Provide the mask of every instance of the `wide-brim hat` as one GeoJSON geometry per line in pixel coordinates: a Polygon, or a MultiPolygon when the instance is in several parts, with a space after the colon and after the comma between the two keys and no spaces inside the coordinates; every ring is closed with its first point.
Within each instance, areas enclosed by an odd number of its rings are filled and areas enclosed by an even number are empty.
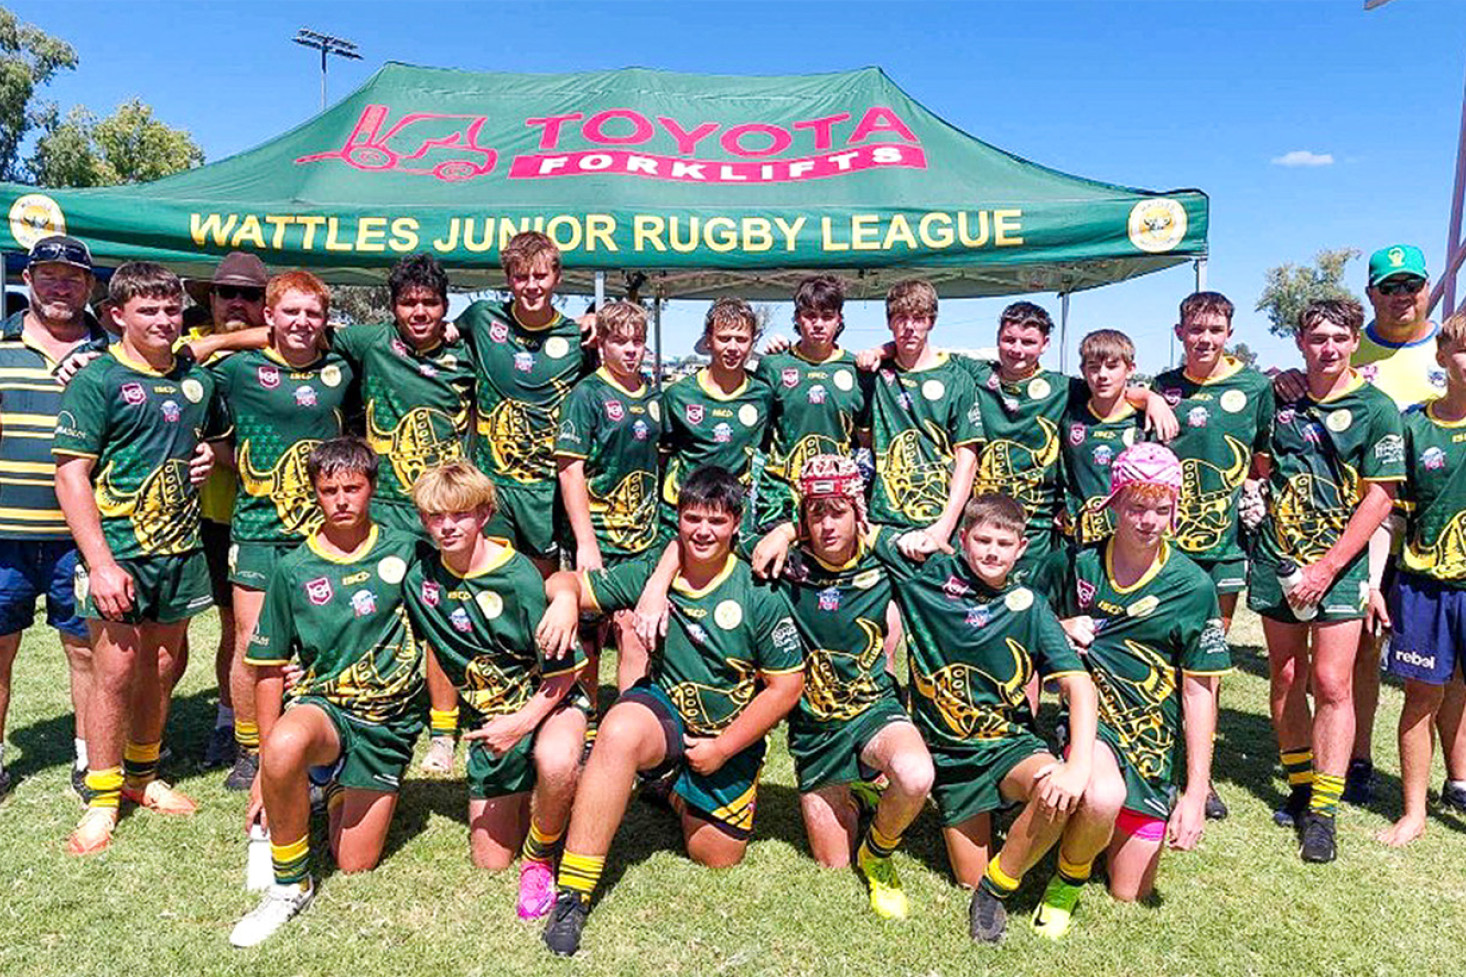
{"type": "Polygon", "coordinates": [[[220,261],[211,279],[207,281],[200,279],[188,279],[185,283],[185,289],[194,302],[200,305],[208,305],[211,289],[216,285],[229,285],[264,289],[269,282],[269,273],[263,261],[256,255],[248,252],[236,251],[227,255],[220,261]]]}

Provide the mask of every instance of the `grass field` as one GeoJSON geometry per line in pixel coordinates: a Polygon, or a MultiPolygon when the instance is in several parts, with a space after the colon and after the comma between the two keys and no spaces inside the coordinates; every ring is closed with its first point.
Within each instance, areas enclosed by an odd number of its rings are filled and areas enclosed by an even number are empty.
{"type": "MultiPolygon", "coordinates": [[[[236,951],[227,944],[228,929],[256,900],[243,890],[243,797],[222,791],[220,774],[198,765],[214,709],[211,654],[217,623],[212,614],[194,624],[194,659],[176,700],[168,739],[177,756],[164,772],[202,804],[190,823],[135,812],[123,818],[112,851],[88,861],[67,857],[63,842],[81,810],[67,783],[71,731],[64,662],[53,636],[37,628],[27,635],[17,664],[6,760],[20,784],[0,805],[0,974],[30,977],[175,974],[322,975],[672,974],[703,975],[1054,975],[1430,974],[1456,972],[1466,920],[1466,824],[1449,814],[1433,817],[1423,838],[1404,852],[1383,848],[1372,837],[1399,809],[1394,732],[1400,691],[1387,686],[1376,735],[1381,798],[1373,811],[1348,810],[1341,819],[1341,857],[1331,866],[1303,866],[1291,833],[1274,827],[1268,813],[1280,799],[1257,618],[1244,612],[1233,635],[1239,673],[1225,684],[1216,777],[1233,817],[1210,827],[1199,852],[1166,855],[1152,904],[1119,907],[1092,885],[1082,903],[1082,924],[1060,945],[1040,941],[1019,918],[1002,947],[975,947],[966,936],[967,894],[951,883],[934,814],[922,814],[897,860],[914,912],[899,924],[874,918],[854,874],[819,870],[807,855],[782,729],[776,732],[761,794],[756,835],[744,865],[717,873],[693,866],[681,855],[672,817],[634,801],[608,862],[606,881],[578,958],[554,960],[513,910],[516,875],[491,876],[473,869],[467,857],[463,782],[409,779],[382,866],[365,876],[327,875],[314,907],[280,935],[255,951],[236,951]]],[[[1020,917],[1030,910],[1050,867],[1037,869],[1016,901],[1020,917]]]]}

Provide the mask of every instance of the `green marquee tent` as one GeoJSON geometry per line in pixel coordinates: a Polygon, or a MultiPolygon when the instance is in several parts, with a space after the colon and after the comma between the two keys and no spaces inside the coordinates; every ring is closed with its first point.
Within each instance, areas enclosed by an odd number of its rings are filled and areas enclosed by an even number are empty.
{"type": "Polygon", "coordinates": [[[381,281],[386,268],[404,253],[429,249],[452,270],[456,286],[495,284],[498,248],[519,230],[542,229],[565,251],[571,289],[587,290],[595,271],[643,272],[659,297],[703,297],[735,291],[751,298],[788,298],[795,278],[815,268],[848,274],[856,296],[878,295],[894,276],[927,275],[945,297],[1076,291],[1140,275],[1206,255],[1208,200],[1199,190],[1148,192],[1065,175],[993,148],[940,120],[875,68],[835,74],[769,77],[702,76],[641,69],[554,75],[478,73],[388,63],[350,96],[302,125],[248,152],[146,185],[59,191],[0,183],[7,223],[0,230],[0,250],[25,250],[39,235],[63,229],[88,241],[102,263],[149,257],[191,276],[207,276],[218,256],[235,249],[255,250],[273,267],[303,266],[339,283],[381,281]]]}

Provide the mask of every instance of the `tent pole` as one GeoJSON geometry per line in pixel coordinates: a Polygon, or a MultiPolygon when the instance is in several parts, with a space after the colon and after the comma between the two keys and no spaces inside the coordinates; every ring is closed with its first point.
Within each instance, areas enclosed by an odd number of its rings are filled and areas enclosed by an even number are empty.
{"type": "Polygon", "coordinates": [[[597,311],[601,310],[605,303],[605,275],[604,271],[596,271],[594,277],[594,307],[597,311]]]}
{"type": "Polygon", "coordinates": [[[1201,292],[1206,290],[1207,284],[1207,258],[1199,258],[1194,261],[1195,277],[1195,292],[1201,292]]]}
{"type": "Polygon", "coordinates": [[[1060,359],[1059,372],[1067,374],[1068,326],[1070,303],[1070,294],[1065,292],[1060,294],[1061,302],[1060,359]]]}
{"type": "Polygon", "coordinates": [[[653,297],[653,320],[655,340],[654,369],[653,383],[656,390],[660,392],[662,384],[663,347],[662,330],[662,297],[658,294],[653,297]]]}

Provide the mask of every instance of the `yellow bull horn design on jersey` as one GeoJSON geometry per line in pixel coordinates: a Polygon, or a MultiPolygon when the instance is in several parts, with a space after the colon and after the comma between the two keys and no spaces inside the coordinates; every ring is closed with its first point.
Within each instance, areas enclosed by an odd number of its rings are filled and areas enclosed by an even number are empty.
{"type": "Polygon", "coordinates": [[[1290,476],[1271,509],[1274,539],[1281,552],[1306,565],[1321,559],[1344,529],[1348,516],[1344,500],[1353,498],[1353,485],[1357,483],[1352,469],[1345,465],[1343,473],[1346,485],[1342,487],[1321,476],[1306,472],[1290,476]]]}
{"type": "Polygon", "coordinates": [[[1437,536],[1435,542],[1428,547],[1423,547],[1412,541],[1408,542],[1404,554],[1405,564],[1408,569],[1446,580],[1458,580],[1466,576],[1466,512],[1457,512],[1437,536]]]}
{"type": "Polygon", "coordinates": [[[200,504],[198,496],[190,481],[188,463],[171,458],[149,473],[135,492],[121,491],[113,481],[113,464],[109,463],[96,480],[94,498],[100,515],[106,518],[128,518],[139,546],[147,553],[164,555],[184,552],[196,543],[200,504]]]}
{"type": "Polygon", "coordinates": [[[1231,462],[1223,468],[1201,459],[1189,458],[1182,460],[1182,485],[1177,508],[1176,542],[1182,550],[1191,553],[1203,553],[1218,546],[1233,523],[1236,492],[1247,475],[1250,459],[1249,448],[1227,434],[1224,439],[1231,455],[1231,462]]]}
{"type": "MultiPolygon", "coordinates": [[[[789,451],[785,457],[768,466],[766,470],[774,476],[792,484],[798,481],[799,475],[810,458],[823,454],[845,454],[845,448],[833,439],[823,434],[808,434],[800,439],[789,451]]],[[[850,440],[848,435],[844,443],[848,445],[850,440]]]]}
{"type": "Polygon", "coordinates": [[[1006,643],[1013,660],[1012,677],[1004,681],[977,667],[966,663],[956,663],[942,667],[929,676],[924,676],[917,668],[912,668],[912,680],[917,693],[932,703],[949,729],[961,738],[981,740],[998,738],[1011,734],[1016,727],[1008,713],[1024,702],[1024,687],[1032,675],[1032,667],[1023,646],[1011,638],[1006,638],[1006,643]],[[996,687],[1004,702],[1004,707],[974,701],[973,689],[982,678],[996,687]]]}
{"type": "Polygon", "coordinates": [[[590,498],[590,511],[601,516],[609,542],[629,552],[639,552],[651,544],[657,532],[656,510],[657,506],[655,474],[645,471],[636,471],[629,474],[603,499],[592,494],[590,498]]]}
{"type": "Polygon", "coordinates": [[[311,672],[296,686],[294,694],[319,694],[336,704],[348,708],[359,717],[374,722],[381,722],[402,713],[402,704],[411,700],[415,691],[423,683],[420,648],[412,637],[405,608],[399,605],[394,611],[405,636],[395,645],[375,648],[335,677],[321,680],[318,688],[312,688],[315,677],[311,672]]]}
{"type": "Polygon", "coordinates": [[[1061,449],[1057,424],[1039,415],[1036,420],[1044,440],[1036,450],[1016,441],[1001,439],[991,441],[982,449],[974,482],[974,494],[997,492],[1007,495],[1020,503],[1030,517],[1043,506],[1045,501],[1041,487],[1046,473],[1057,463],[1061,449]]]}
{"type": "Polygon", "coordinates": [[[482,715],[497,715],[517,712],[530,699],[530,691],[526,683],[515,683],[508,680],[502,671],[492,663],[482,658],[475,658],[467,664],[464,673],[464,686],[461,693],[465,701],[482,715]]]}
{"type": "Polygon", "coordinates": [[[877,465],[880,479],[893,506],[909,519],[923,524],[939,518],[945,506],[952,463],[952,452],[948,435],[935,425],[923,422],[935,446],[936,460],[923,461],[920,450],[921,434],[916,429],[907,429],[894,437],[877,465]]]}
{"type": "Polygon", "coordinates": [[[467,427],[467,408],[455,416],[431,407],[415,407],[407,411],[391,431],[376,424],[374,402],[368,405],[366,430],[368,443],[377,455],[387,457],[398,484],[409,489],[427,469],[462,456],[459,436],[467,427]],[[445,436],[444,430],[454,432],[445,436]]]}
{"type": "Polygon", "coordinates": [[[1147,670],[1143,677],[1135,679],[1114,674],[1103,668],[1090,669],[1097,693],[1099,719],[1118,734],[1122,749],[1141,775],[1153,779],[1164,773],[1175,744],[1174,731],[1166,725],[1160,706],[1175,694],[1176,684],[1174,669],[1164,657],[1143,644],[1127,639],[1123,642],[1128,650],[1147,670]],[[1142,704],[1129,704],[1119,689],[1120,685],[1126,687],[1142,704]]]}
{"type": "Polygon", "coordinates": [[[865,647],[858,653],[838,652],[820,648],[813,649],[806,659],[804,696],[812,712],[822,720],[847,720],[854,717],[879,696],[879,688],[870,675],[871,666],[883,655],[883,642],[880,629],[874,623],[859,617],[856,622],[865,637],[865,647]],[[834,667],[835,657],[854,659],[857,678],[847,683],[842,683],[834,667]]]}
{"type": "Polygon", "coordinates": [[[748,663],[731,659],[727,663],[738,676],[731,688],[725,689],[688,681],[679,683],[667,692],[668,697],[691,731],[700,735],[715,734],[731,723],[752,699],[755,692],[756,669],[748,663]],[[714,703],[722,703],[724,708],[713,708],[714,703]]]}
{"type": "Polygon", "coordinates": [[[324,515],[315,501],[312,486],[307,473],[307,462],[311,452],[321,441],[314,439],[304,439],[294,443],[280,456],[269,470],[257,470],[251,461],[251,442],[247,440],[240,445],[237,461],[240,484],[249,496],[272,499],[278,520],[286,533],[298,536],[310,535],[324,520],[324,515]]]}
{"type": "Polygon", "coordinates": [[[551,397],[557,406],[552,409],[540,408],[536,405],[505,399],[500,401],[478,424],[479,433],[486,441],[496,472],[522,483],[535,483],[554,473],[553,446],[559,415],[559,405],[569,388],[563,381],[553,380],[551,397]],[[544,416],[536,419],[536,409],[544,416]]]}

